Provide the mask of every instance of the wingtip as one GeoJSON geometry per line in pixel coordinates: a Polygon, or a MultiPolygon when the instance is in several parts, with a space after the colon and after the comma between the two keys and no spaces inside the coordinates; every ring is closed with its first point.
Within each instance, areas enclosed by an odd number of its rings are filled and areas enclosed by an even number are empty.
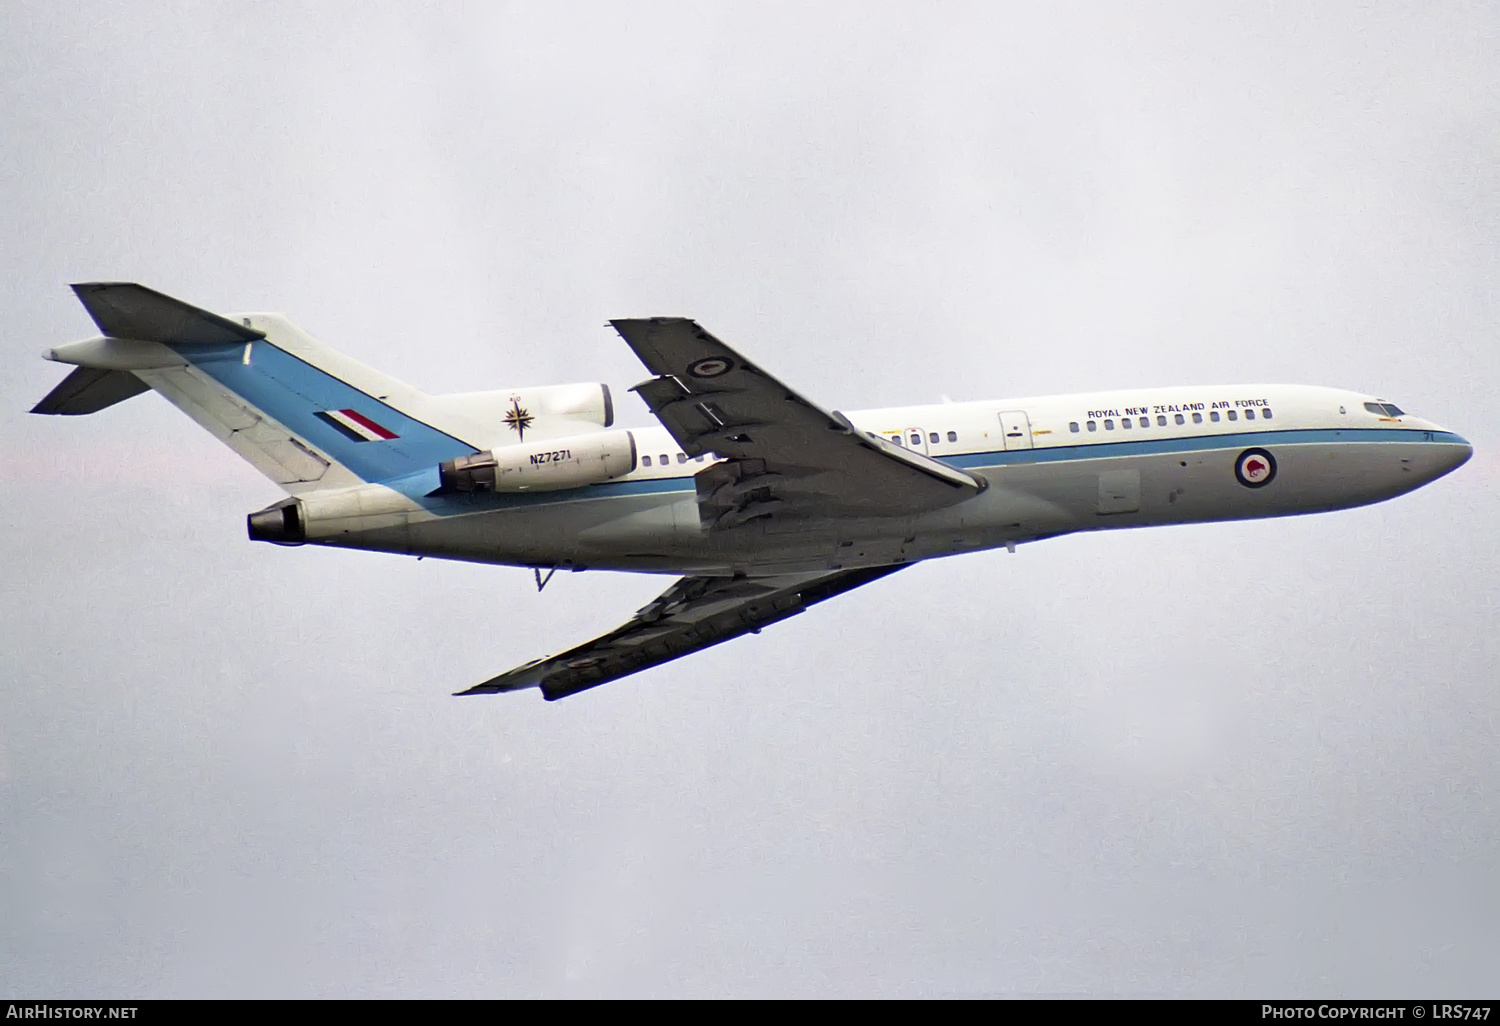
{"type": "MultiPolygon", "coordinates": [[[[502,677],[480,683],[460,692],[451,693],[453,697],[507,693],[539,687],[540,681],[526,679],[504,683],[496,682],[512,676],[519,671],[512,671],[502,677]]],[[[518,670],[528,669],[545,661],[545,659],[538,659],[518,670]]]]}
{"type": "Polygon", "coordinates": [[[492,681],[486,681],[459,692],[453,692],[453,697],[462,697],[497,693],[506,689],[496,686],[492,681]]]}
{"type": "Polygon", "coordinates": [[[492,695],[525,690],[537,686],[531,685],[521,688],[512,688],[478,685],[462,691],[451,693],[451,697],[468,697],[482,695],[492,695]]]}

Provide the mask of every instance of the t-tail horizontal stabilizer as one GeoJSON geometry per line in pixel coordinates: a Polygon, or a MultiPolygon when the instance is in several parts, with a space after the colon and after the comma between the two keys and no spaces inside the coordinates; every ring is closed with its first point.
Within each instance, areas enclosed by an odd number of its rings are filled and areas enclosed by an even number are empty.
{"type": "Polygon", "coordinates": [[[128,370],[110,370],[85,367],[77,367],[29,412],[38,414],[59,415],[85,415],[97,412],[148,390],[148,386],[128,370]]]}
{"type": "Polygon", "coordinates": [[[135,283],[106,282],[75,284],[71,287],[102,333],[108,337],[174,344],[232,344],[256,341],[265,337],[265,333],[227,319],[135,283]]]}
{"type": "Polygon", "coordinates": [[[150,388],[158,393],[291,494],[405,480],[417,474],[431,476],[410,486],[417,490],[434,488],[440,463],[478,451],[453,430],[485,434],[474,417],[463,415],[463,399],[450,405],[318,344],[276,313],[221,316],[132,282],[97,282],[71,286],[103,336],[54,347],[46,358],[78,367],[35,408],[36,413],[78,415],[96,412],[150,388]]]}
{"type": "Polygon", "coordinates": [[[129,363],[128,355],[140,359],[141,342],[167,344],[241,344],[265,338],[263,333],[132,282],[75,283],[71,287],[105,338],[52,351],[48,358],[81,364],[30,411],[38,414],[79,416],[95,413],[150,389],[131,369],[151,369],[153,362],[129,363]]]}

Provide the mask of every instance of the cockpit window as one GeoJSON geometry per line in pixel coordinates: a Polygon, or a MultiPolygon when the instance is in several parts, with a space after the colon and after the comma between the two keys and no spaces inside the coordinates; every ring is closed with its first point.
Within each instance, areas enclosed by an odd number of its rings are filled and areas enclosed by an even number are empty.
{"type": "Polygon", "coordinates": [[[1389,417],[1400,417],[1405,414],[1401,409],[1393,404],[1387,403],[1365,402],[1363,405],[1366,410],[1378,416],[1389,417]]]}

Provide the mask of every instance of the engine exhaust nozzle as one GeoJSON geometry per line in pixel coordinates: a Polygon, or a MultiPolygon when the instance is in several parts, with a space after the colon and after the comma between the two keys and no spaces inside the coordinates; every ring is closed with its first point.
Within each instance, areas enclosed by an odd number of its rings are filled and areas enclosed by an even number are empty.
{"type": "Polygon", "coordinates": [[[249,539],[256,541],[263,541],[284,545],[298,545],[306,542],[306,531],[298,499],[292,498],[248,515],[247,524],[249,539]]]}

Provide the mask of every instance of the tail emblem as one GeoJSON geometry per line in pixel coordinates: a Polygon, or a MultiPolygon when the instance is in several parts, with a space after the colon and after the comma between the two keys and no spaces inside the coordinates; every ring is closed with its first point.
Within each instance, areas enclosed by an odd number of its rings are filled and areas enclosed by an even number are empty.
{"type": "Polygon", "coordinates": [[[525,408],[520,407],[518,399],[512,398],[512,409],[505,414],[504,420],[511,428],[517,431],[519,439],[524,439],[524,431],[532,425],[534,418],[525,408]]]}
{"type": "Polygon", "coordinates": [[[365,416],[352,409],[319,411],[314,415],[354,441],[382,441],[396,439],[397,435],[365,416]]]}

